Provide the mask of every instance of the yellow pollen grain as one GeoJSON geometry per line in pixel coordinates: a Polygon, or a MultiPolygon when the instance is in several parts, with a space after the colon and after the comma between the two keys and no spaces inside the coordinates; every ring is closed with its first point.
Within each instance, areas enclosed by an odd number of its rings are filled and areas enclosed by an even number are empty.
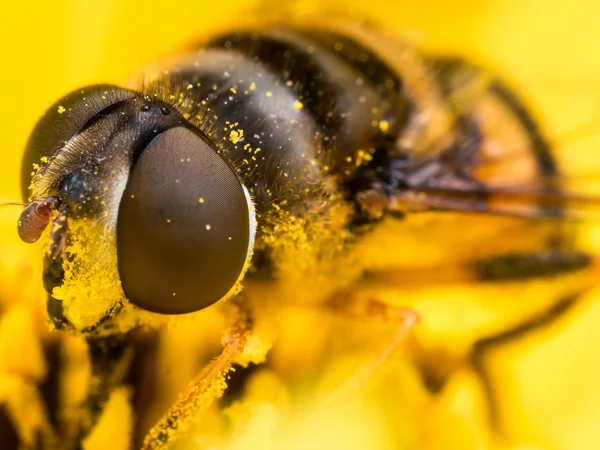
{"type": "Polygon", "coordinates": [[[233,144],[237,144],[243,137],[243,130],[232,130],[230,133],[230,139],[233,144]]]}
{"type": "Polygon", "coordinates": [[[234,94],[238,93],[237,92],[236,89],[232,87],[231,89],[230,87],[230,91],[234,94]]]}
{"type": "Polygon", "coordinates": [[[267,91],[265,95],[267,96],[265,97],[272,97],[272,93],[271,91],[267,91]]]}
{"type": "Polygon", "coordinates": [[[59,105],[57,111],[59,114],[63,114],[66,110],[62,105],[59,105]]]}
{"type": "Polygon", "coordinates": [[[166,219],[166,223],[171,223],[171,219],[166,219]]]}
{"type": "Polygon", "coordinates": [[[198,201],[199,204],[203,204],[205,201],[203,197],[200,197],[198,201]]]}
{"type": "Polygon", "coordinates": [[[40,160],[42,163],[46,163],[48,162],[48,158],[45,156],[44,156],[40,158],[40,160]]]}
{"type": "Polygon", "coordinates": [[[382,132],[387,134],[389,130],[389,123],[390,122],[383,120],[379,122],[379,128],[381,131],[382,132]]]}
{"type": "Polygon", "coordinates": [[[302,109],[303,107],[303,103],[297,100],[295,101],[294,102],[294,109],[297,111],[302,109]]]}
{"type": "Polygon", "coordinates": [[[249,88],[250,91],[254,91],[256,88],[256,83],[254,82],[252,82],[249,88]]]}

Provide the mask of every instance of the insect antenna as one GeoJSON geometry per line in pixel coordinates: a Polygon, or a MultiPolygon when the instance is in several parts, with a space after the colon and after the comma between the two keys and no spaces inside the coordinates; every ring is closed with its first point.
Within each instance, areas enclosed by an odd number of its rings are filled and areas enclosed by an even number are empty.
{"type": "Polygon", "coordinates": [[[417,191],[460,196],[485,196],[488,198],[493,197],[499,199],[528,199],[551,204],[564,202],[569,203],[580,203],[583,205],[600,206],[600,196],[593,196],[563,191],[556,189],[525,185],[519,186],[496,186],[480,185],[473,187],[441,187],[433,185],[413,188],[417,191]]]}
{"type": "Polygon", "coordinates": [[[534,219],[561,219],[575,220],[590,219],[593,213],[600,214],[600,196],[588,195],[563,191],[549,187],[525,185],[521,186],[499,187],[480,184],[451,186],[431,184],[420,186],[411,186],[409,190],[396,192],[391,196],[390,209],[405,212],[428,211],[434,210],[506,216],[519,218],[534,219]]]}

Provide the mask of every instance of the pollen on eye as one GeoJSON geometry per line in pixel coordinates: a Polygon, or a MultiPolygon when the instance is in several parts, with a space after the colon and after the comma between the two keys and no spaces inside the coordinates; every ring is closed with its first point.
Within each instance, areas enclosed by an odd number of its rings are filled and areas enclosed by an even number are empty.
{"type": "Polygon", "coordinates": [[[59,105],[57,111],[59,114],[63,114],[66,110],[66,108],[65,108],[61,105],[59,105]]]}
{"type": "Polygon", "coordinates": [[[171,219],[166,219],[166,223],[171,223],[171,219]]]}
{"type": "Polygon", "coordinates": [[[243,130],[232,130],[230,133],[230,139],[233,144],[236,144],[243,139],[244,135],[243,130]]]}
{"type": "Polygon", "coordinates": [[[385,120],[383,120],[379,122],[379,128],[383,133],[387,134],[389,130],[389,126],[390,126],[389,122],[385,120]]]}
{"type": "Polygon", "coordinates": [[[200,197],[198,201],[199,204],[203,204],[205,201],[203,197],[200,197]]]}

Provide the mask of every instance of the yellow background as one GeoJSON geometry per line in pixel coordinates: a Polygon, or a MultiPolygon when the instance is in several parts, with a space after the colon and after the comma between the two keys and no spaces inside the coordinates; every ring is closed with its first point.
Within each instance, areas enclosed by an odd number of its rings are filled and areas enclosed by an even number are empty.
{"type": "MultiPolygon", "coordinates": [[[[0,85],[2,105],[0,109],[0,200],[18,199],[20,156],[30,130],[48,105],[71,89],[94,82],[122,83],[136,69],[160,57],[218,23],[239,20],[251,6],[246,2],[174,0],[164,1],[151,0],[139,1],[105,0],[100,2],[65,0],[45,1],[38,0],[29,2],[3,2],[0,6],[0,85]]],[[[537,0],[376,1],[346,1],[340,11],[350,8],[358,16],[372,17],[389,28],[406,31],[425,47],[467,54],[493,64],[525,94],[559,146],[559,156],[569,173],[585,170],[592,160],[600,161],[600,125],[596,110],[600,103],[600,26],[598,22],[600,7],[594,0],[549,1],[537,0]],[[584,127],[583,139],[574,140],[569,131],[584,127]]],[[[551,449],[595,449],[600,447],[600,332],[600,301],[590,298],[555,329],[527,341],[503,355],[510,358],[516,396],[527,398],[527,402],[513,411],[514,418],[527,424],[523,432],[524,442],[530,440],[551,449]]],[[[5,208],[0,211],[0,233],[1,269],[8,272],[23,257],[14,230],[18,211],[5,208]]],[[[13,291],[16,287],[3,285],[0,289],[13,291]]],[[[10,279],[0,273],[0,281],[10,279]]]]}

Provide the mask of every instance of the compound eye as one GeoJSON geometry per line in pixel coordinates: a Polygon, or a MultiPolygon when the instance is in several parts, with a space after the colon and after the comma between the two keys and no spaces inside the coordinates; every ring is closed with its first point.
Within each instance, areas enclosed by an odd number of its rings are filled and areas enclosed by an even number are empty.
{"type": "Polygon", "coordinates": [[[133,167],[120,204],[117,227],[117,245],[119,272],[124,292],[129,301],[146,310],[166,314],[181,314],[200,310],[218,301],[230,291],[242,274],[253,240],[253,220],[250,200],[234,169],[219,155],[213,147],[195,132],[187,128],[177,127],[168,130],[156,137],[142,153],[133,167]]]}
{"type": "Polygon", "coordinates": [[[62,146],[82,129],[90,120],[99,115],[108,113],[111,106],[134,96],[133,92],[119,87],[108,85],[95,85],[74,91],[62,98],[49,108],[42,118],[37,123],[29,138],[22,161],[21,176],[23,199],[28,200],[29,188],[31,180],[31,174],[34,164],[39,164],[42,157],[49,157],[55,154],[62,146]]]}

